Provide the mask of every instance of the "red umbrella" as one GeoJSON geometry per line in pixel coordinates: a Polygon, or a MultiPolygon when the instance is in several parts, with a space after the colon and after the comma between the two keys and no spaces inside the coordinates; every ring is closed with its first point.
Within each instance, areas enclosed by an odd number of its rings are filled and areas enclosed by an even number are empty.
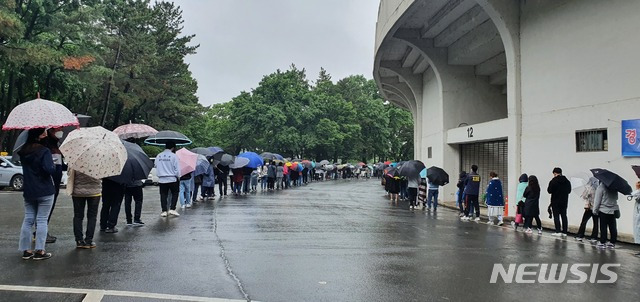
{"type": "Polygon", "coordinates": [[[129,123],[131,124],[126,124],[118,127],[112,131],[117,134],[119,138],[123,139],[136,138],[142,138],[152,136],[158,133],[157,130],[147,125],[141,124],[137,124],[129,123]]]}
{"type": "Polygon", "coordinates": [[[391,164],[393,162],[389,161],[385,161],[384,164],[384,165],[388,165],[387,166],[391,164]]]}
{"type": "Polygon", "coordinates": [[[5,123],[2,128],[3,130],[22,129],[45,128],[52,128],[70,126],[79,126],[79,122],[76,116],[63,105],[55,102],[38,98],[34,100],[26,102],[15,107],[10,113],[5,123]]]}

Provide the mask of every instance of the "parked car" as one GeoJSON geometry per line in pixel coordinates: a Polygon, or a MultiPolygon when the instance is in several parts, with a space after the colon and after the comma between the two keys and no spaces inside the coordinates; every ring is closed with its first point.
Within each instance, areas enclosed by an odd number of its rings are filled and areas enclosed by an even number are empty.
{"type": "Polygon", "coordinates": [[[11,157],[6,156],[2,156],[0,159],[0,189],[4,187],[10,187],[16,190],[22,190],[24,182],[22,166],[21,167],[20,163],[11,161],[11,157]]]}

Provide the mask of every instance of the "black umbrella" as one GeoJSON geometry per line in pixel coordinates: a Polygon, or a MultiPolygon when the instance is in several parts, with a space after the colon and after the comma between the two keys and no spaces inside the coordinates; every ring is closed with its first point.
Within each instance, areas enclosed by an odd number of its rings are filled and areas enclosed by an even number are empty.
{"type": "Polygon", "coordinates": [[[205,156],[205,157],[209,157],[214,155],[215,153],[209,149],[208,148],[198,147],[199,148],[194,148],[190,150],[191,152],[205,156]]]}
{"type": "Polygon", "coordinates": [[[331,163],[327,160],[323,160],[319,162],[318,165],[322,166],[324,165],[328,165],[331,163]]]}
{"type": "Polygon", "coordinates": [[[429,180],[429,182],[435,184],[439,186],[443,186],[449,183],[449,176],[443,169],[438,167],[433,166],[427,169],[427,177],[429,180]]]}
{"type": "Polygon", "coordinates": [[[260,157],[265,161],[279,160],[278,159],[278,158],[275,154],[268,152],[264,152],[260,154],[260,157]]]}
{"type": "Polygon", "coordinates": [[[425,167],[424,163],[418,160],[411,160],[406,162],[398,169],[400,175],[409,178],[413,179],[420,178],[420,173],[425,167]]]}
{"type": "Polygon", "coordinates": [[[396,177],[400,176],[398,169],[394,167],[390,167],[385,174],[391,177],[396,177]]]}
{"type": "Polygon", "coordinates": [[[109,179],[117,183],[124,184],[129,184],[136,180],[140,180],[147,179],[150,171],[154,166],[154,164],[140,146],[136,144],[125,141],[122,141],[127,152],[127,160],[121,174],[117,176],[109,177],[109,179]]]}
{"type": "Polygon", "coordinates": [[[591,170],[595,178],[602,182],[607,188],[614,190],[621,193],[625,195],[630,195],[632,192],[632,188],[625,179],[614,173],[605,169],[596,168],[591,170]]]}
{"type": "Polygon", "coordinates": [[[640,177],[640,166],[632,165],[632,168],[636,174],[639,179],[640,177]]]}
{"type": "Polygon", "coordinates": [[[228,154],[224,153],[217,153],[219,154],[215,154],[213,158],[214,160],[214,165],[216,166],[219,164],[224,166],[228,166],[233,163],[234,163],[235,159],[234,157],[228,154]]]}
{"type": "Polygon", "coordinates": [[[155,135],[148,138],[145,141],[146,144],[158,146],[164,146],[167,142],[171,142],[171,141],[176,143],[176,145],[181,146],[189,145],[193,142],[183,134],[175,131],[166,130],[159,132],[155,135]]]}

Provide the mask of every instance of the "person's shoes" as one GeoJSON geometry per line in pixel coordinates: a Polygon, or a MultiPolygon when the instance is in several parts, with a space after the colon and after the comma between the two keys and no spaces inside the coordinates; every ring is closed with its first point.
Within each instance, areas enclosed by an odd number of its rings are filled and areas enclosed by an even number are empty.
{"type": "Polygon", "coordinates": [[[162,217],[167,217],[168,216],[168,212],[164,211],[159,215],[162,217]]]}
{"type": "Polygon", "coordinates": [[[538,231],[538,235],[542,235],[542,233],[543,233],[541,228],[539,228],[538,231]]]}
{"type": "Polygon", "coordinates": [[[606,248],[609,249],[615,249],[615,244],[611,243],[612,242],[607,242],[606,244],[606,248]]]}
{"type": "Polygon", "coordinates": [[[76,241],[76,248],[85,248],[85,242],[82,240],[78,240],[80,241],[76,241]]]}
{"type": "Polygon", "coordinates": [[[603,249],[607,248],[606,247],[606,245],[600,242],[599,242],[596,244],[596,248],[603,249]]]}
{"type": "Polygon", "coordinates": [[[145,223],[139,220],[138,221],[134,221],[133,225],[134,224],[136,226],[144,226],[145,224],[145,223]]]}
{"type": "Polygon", "coordinates": [[[85,239],[83,248],[88,249],[96,248],[97,247],[95,243],[92,241],[86,241],[85,239]]]}
{"type": "Polygon", "coordinates": [[[111,228],[107,227],[109,228],[106,228],[105,233],[117,233],[119,230],[115,227],[111,228]]]}
{"type": "Polygon", "coordinates": [[[100,231],[101,232],[105,232],[106,230],[106,228],[100,228],[99,232],[100,231]]]}
{"type": "Polygon", "coordinates": [[[127,221],[126,225],[128,226],[132,226],[134,224],[130,221],[127,221]]]}
{"type": "Polygon", "coordinates": [[[27,260],[32,259],[34,257],[34,253],[29,253],[31,252],[24,251],[22,257],[22,259],[27,260]]]}
{"type": "Polygon", "coordinates": [[[47,252],[41,251],[42,252],[37,252],[34,254],[32,259],[35,260],[44,260],[48,259],[52,257],[52,254],[47,252]]]}
{"type": "Polygon", "coordinates": [[[517,230],[517,227],[515,221],[511,221],[511,226],[515,229],[513,230],[517,230]]]}
{"type": "Polygon", "coordinates": [[[556,237],[560,237],[563,235],[561,233],[555,232],[550,235],[556,237]]]}
{"type": "Polygon", "coordinates": [[[497,225],[500,226],[502,226],[504,224],[503,221],[499,221],[497,225]]]}
{"type": "Polygon", "coordinates": [[[185,205],[181,205],[181,209],[185,209],[187,207],[185,205]]]}
{"type": "Polygon", "coordinates": [[[579,237],[575,237],[576,240],[580,242],[584,241],[583,240],[583,238],[579,237]]]}
{"type": "Polygon", "coordinates": [[[524,232],[527,234],[532,234],[533,232],[531,228],[529,228],[524,232]]]}
{"type": "Polygon", "coordinates": [[[492,221],[487,221],[486,223],[490,225],[494,225],[494,222],[492,221]]]}
{"type": "Polygon", "coordinates": [[[561,233],[561,237],[564,237],[562,238],[567,237],[567,234],[565,233],[561,233]]]}
{"type": "Polygon", "coordinates": [[[167,213],[170,215],[175,216],[177,217],[181,215],[178,213],[178,212],[174,210],[171,210],[167,213]]]}
{"type": "Polygon", "coordinates": [[[57,241],[57,237],[53,236],[49,234],[47,234],[46,243],[55,243],[57,241]]]}
{"type": "Polygon", "coordinates": [[[476,222],[480,222],[481,221],[480,217],[476,217],[475,220],[476,222]]]}
{"type": "Polygon", "coordinates": [[[461,219],[463,221],[468,221],[471,219],[467,216],[462,216],[461,219]]]}
{"type": "Polygon", "coordinates": [[[191,204],[187,204],[186,207],[186,208],[190,208],[193,206],[191,204]]]}
{"type": "Polygon", "coordinates": [[[596,244],[600,241],[597,239],[591,239],[588,241],[592,244],[596,244]]]}

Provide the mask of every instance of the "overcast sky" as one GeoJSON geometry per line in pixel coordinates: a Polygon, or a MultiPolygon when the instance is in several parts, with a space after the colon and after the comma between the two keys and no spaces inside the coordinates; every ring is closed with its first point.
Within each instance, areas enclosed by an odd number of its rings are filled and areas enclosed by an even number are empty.
{"type": "Polygon", "coordinates": [[[362,74],[368,78],[372,78],[375,26],[379,1],[375,0],[172,0],[183,8],[184,34],[196,34],[194,42],[200,45],[198,53],[187,58],[190,68],[198,82],[198,95],[202,104],[207,105],[228,101],[242,91],[248,91],[256,87],[262,76],[273,72],[277,69],[285,70],[292,62],[299,68],[306,68],[308,79],[315,80],[321,67],[327,69],[334,81],[352,74],[362,74]]]}

